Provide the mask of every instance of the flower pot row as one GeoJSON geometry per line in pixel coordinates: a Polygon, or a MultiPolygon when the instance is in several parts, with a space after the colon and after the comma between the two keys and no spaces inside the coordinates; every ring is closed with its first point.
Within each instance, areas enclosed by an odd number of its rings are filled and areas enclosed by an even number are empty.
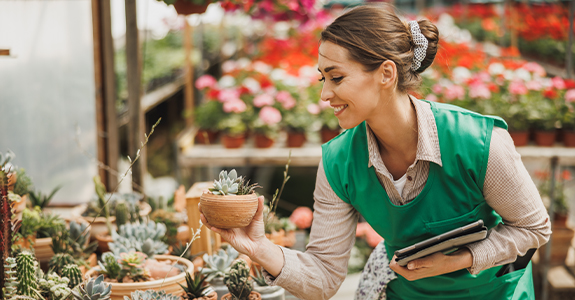
{"type": "Polygon", "coordinates": [[[527,130],[523,131],[510,131],[509,133],[514,142],[516,147],[525,146],[532,140],[536,146],[549,147],[554,145],[558,142],[561,142],[563,146],[568,147],[575,147],[575,130],[552,130],[548,131],[538,130],[530,131],[527,130]]]}
{"type": "MultiPolygon", "coordinates": [[[[199,144],[215,144],[219,141],[226,148],[232,149],[239,148],[244,146],[249,137],[249,134],[237,135],[231,135],[223,133],[205,130],[199,130],[195,138],[195,142],[199,144]]],[[[288,130],[285,147],[295,148],[302,147],[307,140],[305,132],[289,132],[288,130]]],[[[275,144],[276,140],[264,134],[258,133],[254,133],[250,135],[253,137],[254,146],[257,148],[270,148],[275,144]]],[[[322,129],[320,132],[321,142],[325,143],[335,137],[340,133],[339,129],[334,130],[322,129]]]]}

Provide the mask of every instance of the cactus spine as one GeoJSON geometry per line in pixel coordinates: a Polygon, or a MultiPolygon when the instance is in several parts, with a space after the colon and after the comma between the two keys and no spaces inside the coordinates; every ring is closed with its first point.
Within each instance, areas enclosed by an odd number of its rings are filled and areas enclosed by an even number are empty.
{"type": "Polygon", "coordinates": [[[49,272],[54,272],[59,275],[61,276],[62,274],[63,267],[69,264],[75,264],[75,262],[73,258],[70,254],[64,253],[60,253],[56,254],[50,259],[49,264],[49,272]]]}
{"type": "MultiPolygon", "coordinates": [[[[11,256],[12,238],[12,233],[16,230],[20,222],[12,223],[12,210],[9,198],[8,197],[8,170],[6,170],[3,163],[0,167],[0,266],[3,267],[6,263],[6,259],[11,256]]],[[[0,272],[0,299],[3,299],[4,295],[4,290],[6,278],[4,272],[0,272]]]]}
{"type": "Polygon", "coordinates": [[[70,280],[68,284],[68,287],[72,289],[78,285],[82,282],[82,275],[81,271],[78,266],[79,265],[73,264],[69,264],[64,266],[62,270],[62,276],[67,278],[70,280]]]}
{"type": "Polygon", "coordinates": [[[15,296],[17,291],[18,285],[17,276],[16,278],[17,271],[15,270],[17,266],[16,263],[16,259],[12,257],[8,257],[5,261],[4,269],[5,281],[3,294],[6,299],[10,299],[11,297],[15,296]]]}
{"type": "Polygon", "coordinates": [[[37,287],[36,276],[36,270],[37,262],[33,254],[28,251],[22,251],[17,257],[17,277],[19,282],[18,285],[18,291],[19,295],[34,297],[36,294],[37,287]]]}
{"type": "Polygon", "coordinates": [[[118,203],[115,209],[116,222],[116,226],[119,228],[120,226],[125,224],[128,222],[129,212],[128,207],[126,203],[122,201],[118,203]]]}

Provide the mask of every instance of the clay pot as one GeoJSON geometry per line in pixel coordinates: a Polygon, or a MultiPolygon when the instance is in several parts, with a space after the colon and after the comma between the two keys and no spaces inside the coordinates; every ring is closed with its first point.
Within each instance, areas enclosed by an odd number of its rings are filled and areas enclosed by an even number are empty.
{"type": "Polygon", "coordinates": [[[81,272],[83,277],[88,271],[90,269],[93,267],[97,266],[97,257],[96,253],[92,253],[87,260],[89,267],[87,268],[84,266],[79,266],[81,272]]]}
{"type": "Polygon", "coordinates": [[[304,132],[293,132],[289,131],[287,137],[287,147],[298,148],[298,147],[302,147],[306,140],[306,137],[304,132]]]}
{"type": "MultiPolygon", "coordinates": [[[[185,272],[183,272],[175,276],[167,277],[164,282],[164,278],[161,279],[143,282],[125,283],[110,283],[112,287],[110,300],[124,300],[124,296],[129,295],[136,290],[145,290],[152,289],[158,291],[163,290],[167,293],[170,293],[176,295],[183,295],[183,290],[179,284],[186,285],[185,272]]],[[[185,266],[187,272],[191,274],[193,279],[193,275],[194,265],[188,260],[170,255],[155,255],[154,258],[159,261],[170,260],[173,262],[179,259],[179,263],[185,266]]],[[[97,269],[93,268],[86,273],[84,277],[87,279],[92,277],[96,277],[99,275],[97,269]]]]}
{"type": "Polygon", "coordinates": [[[339,135],[340,131],[340,129],[339,128],[334,130],[324,127],[323,127],[320,132],[321,138],[322,143],[325,143],[329,141],[338,135],[339,135]]]}
{"type": "Polygon", "coordinates": [[[36,259],[40,262],[48,262],[54,255],[54,253],[51,246],[52,246],[52,239],[53,238],[50,237],[46,238],[37,238],[34,245],[34,249],[36,257],[36,259]]]}
{"type": "Polygon", "coordinates": [[[36,233],[33,233],[33,234],[27,237],[20,238],[14,245],[19,245],[23,247],[23,248],[30,249],[35,245],[36,239],[36,233]]]}
{"type": "Polygon", "coordinates": [[[207,130],[199,129],[195,137],[195,139],[196,143],[201,144],[207,145],[211,144],[215,144],[216,141],[219,134],[220,133],[215,131],[209,130],[207,130]]]}
{"type": "Polygon", "coordinates": [[[184,15],[195,14],[199,14],[204,13],[207,9],[207,7],[210,3],[199,5],[187,0],[178,0],[173,4],[178,14],[184,15]]]}
{"type": "Polygon", "coordinates": [[[218,300],[217,293],[214,291],[207,295],[197,298],[191,298],[191,300],[218,300]]]}
{"type": "Polygon", "coordinates": [[[203,213],[209,223],[214,227],[223,229],[238,228],[243,228],[250,224],[257,210],[258,204],[258,196],[254,193],[247,195],[216,195],[209,193],[203,193],[200,197],[200,202],[203,213]]]}
{"type": "Polygon", "coordinates": [[[575,130],[564,130],[563,133],[563,144],[567,147],[575,147],[575,130]]]}
{"type": "Polygon", "coordinates": [[[241,148],[245,142],[245,137],[244,135],[238,136],[232,136],[225,134],[224,134],[221,139],[221,143],[222,143],[224,147],[230,149],[241,148]]]}
{"type": "Polygon", "coordinates": [[[254,138],[255,148],[269,148],[274,145],[274,140],[268,137],[264,134],[255,133],[254,138]]]}
{"type": "Polygon", "coordinates": [[[258,286],[256,282],[253,285],[254,291],[260,293],[261,297],[262,300],[284,300],[285,298],[285,291],[282,287],[278,286],[258,286]]]}
{"type": "Polygon", "coordinates": [[[536,145],[540,146],[544,146],[548,147],[553,145],[555,143],[556,137],[556,131],[554,130],[548,131],[544,131],[536,130],[535,133],[535,141],[536,145]]]}
{"type": "Polygon", "coordinates": [[[98,242],[98,248],[100,251],[102,253],[110,251],[108,244],[109,243],[113,242],[112,236],[107,233],[104,234],[102,233],[98,234],[95,237],[98,242]]]}
{"type": "Polygon", "coordinates": [[[528,144],[529,138],[529,131],[525,130],[526,131],[510,131],[509,133],[516,147],[525,146],[528,144]]]}
{"type": "MultiPolygon", "coordinates": [[[[262,299],[261,294],[257,293],[259,292],[252,291],[249,295],[247,299],[248,300],[260,300],[262,299]]],[[[226,294],[220,299],[223,300],[231,300],[233,299],[231,294],[229,293],[227,294],[226,294]]]]}

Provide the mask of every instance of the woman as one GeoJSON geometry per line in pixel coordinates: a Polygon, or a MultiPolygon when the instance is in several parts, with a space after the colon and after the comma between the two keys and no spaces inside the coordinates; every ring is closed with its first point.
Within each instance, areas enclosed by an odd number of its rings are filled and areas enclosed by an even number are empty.
{"type": "Polygon", "coordinates": [[[420,85],[422,72],[432,63],[437,51],[439,33],[436,27],[427,20],[404,22],[384,6],[360,6],[341,15],[322,32],[318,63],[324,84],[320,98],[330,103],[345,132],[323,146],[322,161],[319,165],[315,192],[314,219],[307,249],[304,253],[276,246],[265,238],[262,215],[263,199],[251,225],[243,229],[221,230],[206,225],[219,234],[235,248],[263,266],[267,272],[271,283],[282,286],[300,299],[330,299],[344,279],[359,213],[385,240],[384,258],[378,260],[382,265],[370,266],[374,272],[390,267],[398,278],[383,283],[388,289],[380,289],[388,299],[534,299],[531,266],[499,277],[495,276],[501,266],[546,243],[551,233],[548,217],[537,190],[516,152],[504,121],[500,118],[483,116],[449,105],[420,101],[407,94],[420,85]],[[449,255],[438,253],[412,261],[405,267],[399,266],[391,256],[396,250],[480,219],[490,228],[488,239],[468,245],[449,255]]]}

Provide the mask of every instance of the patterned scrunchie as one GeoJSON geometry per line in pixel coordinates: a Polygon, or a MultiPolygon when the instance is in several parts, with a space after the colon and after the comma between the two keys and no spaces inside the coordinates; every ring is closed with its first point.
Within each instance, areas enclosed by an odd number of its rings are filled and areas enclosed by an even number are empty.
{"type": "Polygon", "coordinates": [[[428,41],[426,37],[422,34],[417,21],[410,21],[409,24],[415,46],[414,53],[414,59],[411,67],[413,71],[417,71],[420,67],[422,62],[426,56],[426,52],[428,45],[428,41]]]}
{"type": "Polygon", "coordinates": [[[355,294],[354,300],[386,300],[386,288],[388,283],[398,276],[390,269],[386,251],[383,240],[381,241],[372,252],[362,272],[358,288],[355,294]]]}

